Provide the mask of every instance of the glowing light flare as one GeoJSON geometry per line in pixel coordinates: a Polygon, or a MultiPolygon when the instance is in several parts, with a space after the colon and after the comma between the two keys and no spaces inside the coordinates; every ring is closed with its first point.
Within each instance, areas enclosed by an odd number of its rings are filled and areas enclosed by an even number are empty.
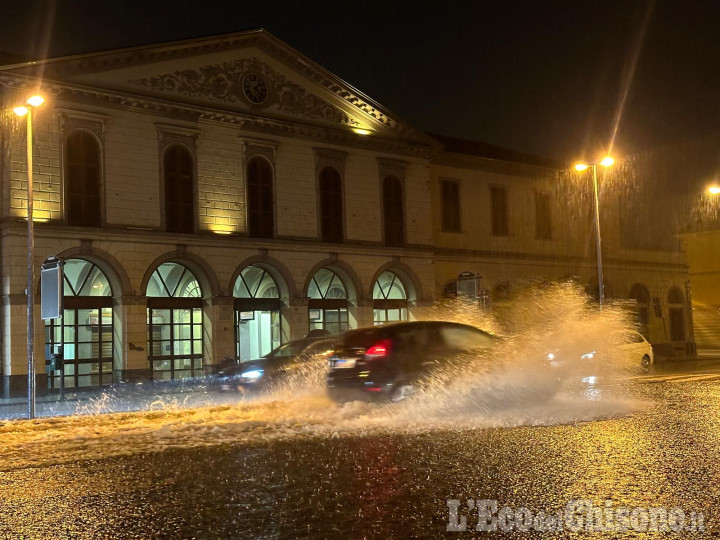
{"type": "Polygon", "coordinates": [[[353,128],[353,132],[360,135],[367,135],[371,134],[371,131],[367,129],[361,128],[353,128]]]}
{"type": "MultiPolygon", "coordinates": [[[[220,235],[230,235],[236,232],[235,228],[231,225],[223,223],[221,224],[209,224],[208,228],[212,233],[220,235]]],[[[227,218],[231,217],[228,214],[227,218]]]]}
{"type": "Polygon", "coordinates": [[[714,195],[720,194],[720,185],[715,184],[708,187],[707,190],[708,193],[714,195]]]}
{"type": "Polygon", "coordinates": [[[607,167],[614,165],[615,159],[610,156],[605,156],[601,161],[589,164],[583,162],[579,162],[574,165],[575,170],[581,172],[593,167],[597,166],[598,164],[607,167]]]}
{"type": "Polygon", "coordinates": [[[38,95],[34,95],[27,99],[26,102],[29,105],[35,107],[42,105],[45,101],[45,100],[42,96],[38,95]]]}
{"type": "Polygon", "coordinates": [[[19,116],[25,116],[28,114],[29,110],[27,107],[23,106],[18,106],[13,109],[14,113],[19,116]]]}

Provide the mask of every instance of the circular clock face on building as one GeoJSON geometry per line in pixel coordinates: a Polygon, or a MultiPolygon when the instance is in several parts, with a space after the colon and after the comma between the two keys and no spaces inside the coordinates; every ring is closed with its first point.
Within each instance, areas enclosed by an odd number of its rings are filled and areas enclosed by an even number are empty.
{"type": "Polygon", "coordinates": [[[252,73],[245,76],[242,83],[242,86],[245,97],[252,103],[259,104],[266,100],[268,93],[268,87],[263,77],[256,73],[252,73]]]}

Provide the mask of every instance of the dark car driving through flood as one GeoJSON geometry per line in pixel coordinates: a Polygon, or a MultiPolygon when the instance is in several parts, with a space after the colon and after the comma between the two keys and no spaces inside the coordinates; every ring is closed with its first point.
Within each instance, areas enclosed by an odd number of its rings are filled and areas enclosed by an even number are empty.
{"type": "Polygon", "coordinates": [[[329,396],[337,401],[364,400],[388,400],[394,402],[402,401],[413,394],[416,387],[421,386],[437,370],[461,355],[493,348],[498,340],[492,334],[468,325],[449,322],[421,321],[398,323],[349,331],[339,338],[339,342],[329,358],[329,371],[327,377],[327,388],[329,396]]]}

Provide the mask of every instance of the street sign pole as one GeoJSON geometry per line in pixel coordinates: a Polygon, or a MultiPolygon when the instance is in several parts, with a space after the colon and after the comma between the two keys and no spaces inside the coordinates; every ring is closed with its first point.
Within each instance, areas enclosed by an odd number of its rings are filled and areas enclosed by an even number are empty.
{"type": "MultiPolygon", "coordinates": [[[[49,256],[43,263],[41,269],[41,315],[43,320],[59,319],[62,315],[63,285],[63,269],[64,261],[54,256],[49,256]]],[[[53,355],[52,370],[60,369],[60,400],[64,399],[64,377],[63,348],[61,344],[49,354],[53,355]]]]}

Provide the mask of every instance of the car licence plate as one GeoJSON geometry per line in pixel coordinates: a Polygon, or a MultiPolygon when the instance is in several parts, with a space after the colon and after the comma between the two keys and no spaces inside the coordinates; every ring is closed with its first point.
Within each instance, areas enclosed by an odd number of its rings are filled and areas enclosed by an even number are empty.
{"type": "Polygon", "coordinates": [[[333,359],[332,364],[332,368],[336,369],[340,369],[353,368],[356,366],[356,358],[350,358],[348,359],[333,359]]]}

